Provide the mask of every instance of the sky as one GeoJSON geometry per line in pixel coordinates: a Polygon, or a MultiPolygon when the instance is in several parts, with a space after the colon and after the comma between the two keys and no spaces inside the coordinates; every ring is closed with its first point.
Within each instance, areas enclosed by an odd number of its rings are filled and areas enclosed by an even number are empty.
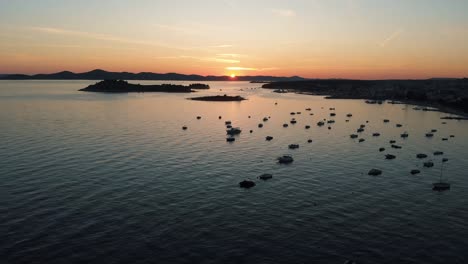
{"type": "Polygon", "coordinates": [[[205,75],[255,75],[298,76],[314,78],[394,79],[399,78],[468,77],[468,1],[462,0],[287,0],[172,0],[168,1],[152,0],[82,0],[78,1],[66,0],[0,0],[0,73],[50,73],[64,70],[83,72],[98,69],[114,71],[198,74],[205,75]]]}

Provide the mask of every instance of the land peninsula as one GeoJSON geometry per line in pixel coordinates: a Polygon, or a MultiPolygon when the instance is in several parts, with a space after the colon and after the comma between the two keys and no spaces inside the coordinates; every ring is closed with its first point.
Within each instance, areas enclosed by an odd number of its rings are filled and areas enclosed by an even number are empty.
{"type": "Polygon", "coordinates": [[[198,89],[210,89],[209,85],[197,83],[191,84],[186,86],[184,85],[162,84],[160,85],[149,85],[131,84],[126,81],[122,80],[105,80],[99,82],[95,84],[89,85],[88,87],[78,90],[81,91],[94,92],[117,93],[143,92],[158,92],[181,93],[189,93],[194,92],[198,89]]]}
{"type": "Polygon", "coordinates": [[[291,92],[325,96],[329,99],[362,99],[378,101],[389,100],[393,103],[400,102],[425,106],[434,107],[442,111],[452,113],[464,115],[468,115],[468,78],[459,79],[445,78],[436,78],[424,80],[357,80],[335,79],[319,79],[300,81],[275,82],[264,84],[261,88],[270,89],[274,89],[278,92],[291,92]]]}

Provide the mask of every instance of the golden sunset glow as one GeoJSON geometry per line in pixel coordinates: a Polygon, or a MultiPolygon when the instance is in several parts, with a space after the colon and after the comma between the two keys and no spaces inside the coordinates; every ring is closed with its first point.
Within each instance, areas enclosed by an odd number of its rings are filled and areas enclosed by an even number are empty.
{"type": "Polygon", "coordinates": [[[468,75],[468,17],[464,13],[468,8],[468,1],[445,2],[432,0],[422,2],[408,1],[386,1],[378,4],[373,1],[294,1],[290,2],[250,1],[184,1],[182,6],[168,1],[147,1],[134,5],[129,1],[119,1],[118,5],[109,5],[99,2],[86,0],[48,3],[34,5],[21,1],[2,1],[0,9],[0,73],[50,73],[64,70],[82,72],[98,68],[111,71],[148,72],[212,75],[230,75],[234,71],[237,76],[248,75],[302,76],[312,78],[360,78],[365,79],[400,78],[461,77],[468,75]]]}
{"type": "Polygon", "coordinates": [[[235,78],[236,76],[236,75],[232,73],[233,74],[230,74],[231,79],[232,78],[235,78]]]}

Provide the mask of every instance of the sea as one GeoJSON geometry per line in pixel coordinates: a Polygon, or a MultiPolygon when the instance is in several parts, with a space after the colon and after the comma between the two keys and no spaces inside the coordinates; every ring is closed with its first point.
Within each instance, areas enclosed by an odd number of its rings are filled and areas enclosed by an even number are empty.
{"type": "MultiPolygon", "coordinates": [[[[447,113],[417,110],[412,104],[369,104],[362,100],[339,100],[294,93],[276,93],[256,83],[240,82],[206,82],[212,88],[194,93],[133,93],[109,94],[77,91],[96,81],[0,81],[0,263],[340,263],[468,263],[468,121],[443,120],[447,113]],[[213,102],[187,100],[193,96],[224,95],[242,95],[248,100],[237,102],[213,102]],[[226,142],[226,120],[243,131],[232,142],[226,142]],[[440,181],[451,183],[451,189],[441,192],[432,190],[432,183],[440,181]],[[277,157],[290,154],[295,161],[290,164],[278,164],[277,157]],[[240,188],[238,183],[249,178],[256,183],[253,188],[240,188]],[[370,169],[379,169],[383,174],[376,176],[367,175],[370,169]],[[272,179],[262,180],[257,177],[265,173],[272,174],[272,179]],[[423,167],[424,162],[433,161],[434,167],[423,167]],[[400,149],[391,147],[390,140],[395,140],[400,149]],[[288,149],[289,144],[300,144],[298,149],[288,149]],[[385,154],[395,155],[396,159],[386,160],[385,154]],[[361,125],[365,125],[363,133],[356,132],[361,125]],[[427,158],[417,159],[419,153],[426,154],[427,158]],[[317,126],[318,121],[326,121],[324,126],[317,126]],[[413,175],[409,172],[416,169],[421,173],[413,175]],[[433,137],[424,136],[434,129],[433,137]],[[350,134],[358,134],[359,138],[351,139],[350,134]],[[443,151],[443,155],[434,155],[434,151],[443,151]],[[266,136],[272,136],[274,140],[266,141],[266,136]],[[409,138],[400,138],[407,131],[409,138]]],[[[191,84],[178,81],[130,81],[143,84],[191,84]]]]}

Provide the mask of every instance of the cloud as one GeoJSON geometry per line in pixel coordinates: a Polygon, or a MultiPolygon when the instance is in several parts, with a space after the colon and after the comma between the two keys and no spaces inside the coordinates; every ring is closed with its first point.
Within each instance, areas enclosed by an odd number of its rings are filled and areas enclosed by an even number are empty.
{"type": "Polygon", "coordinates": [[[388,43],[397,38],[405,31],[402,29],[401,29],[394,31],[394,32],[380,43],[380,45],[382,48],[386,46],[388,43]]]}
{"type": "Polygon", "coordinates": [[[234,71],[263,71],[276,70],[280,68],[275,67],[261,68],[243,67],[227,67],[224,69],[234,71]]]}
{"type": "Polygon", "coordinates": [[[222,63],[231,63],[229,64],[236,63],[240,63],[240,61],[238,60],[233,59],[229,59],[214,57],[201,57],[191,56],[181,55],[179,56],[173,56],[157,57],[157,59],[190,59],[202,61],[208,61],[222,63]]]}
{"type": "Polygon", "coordinates": [[[245,57],[245,55],[232,53],[223,53],[221,54],[216,54],[217,56],[222,57],[227,57],[234,58],[245,57]]]}
{"type": "Polygon", "coordinates": [[[128,44],[148,45],[155,46],[159,46],[166,47],[170,48],[171,46],[167,44],[153,41],[143,41],[123,38],[105,34],[94,33],[81,31],[77,31],[59,28],[45,27],[31,27],[28,29],[35,31],[50,34],[62,35],[73,36],[92,39],[99,40],[117,42],[128,44]]]}
{"type": "Polygon", "coordinates": [[[155,24],[154,26],[159,29],[165,31],[173,32],[177,33],[181,33],[191,35],[198,35],[201,33],[200,30],[195,29],[187,27],[178,26],[162,24],[155,24]]]}
{"type": "Polygon", "coordinates": [[[255,68],[241,67],[227,67],[224,69],[228,70],[241,71],[256,71],[259,69],[255,68]]]}
{"type": "Polygon", "coordinates": [[[234,46],[230,44],[222,44],[220,45],[214,45],[209,47],[216,48],[229,48],[234,46]]]}
{"type": "Polygon", "coordinates": [[[294,10],[288,9],[270,9],[271,12],[275,15],[283,17],[294,17],[296,16],[296,12],[294,10]]]}
{"type": "Polygon", "coordinates": [[[240,63],[240,61],[239,60],[231,59],[215,58],[203,58],[200,60],[211,61],[223,63],[240,63]]]}

